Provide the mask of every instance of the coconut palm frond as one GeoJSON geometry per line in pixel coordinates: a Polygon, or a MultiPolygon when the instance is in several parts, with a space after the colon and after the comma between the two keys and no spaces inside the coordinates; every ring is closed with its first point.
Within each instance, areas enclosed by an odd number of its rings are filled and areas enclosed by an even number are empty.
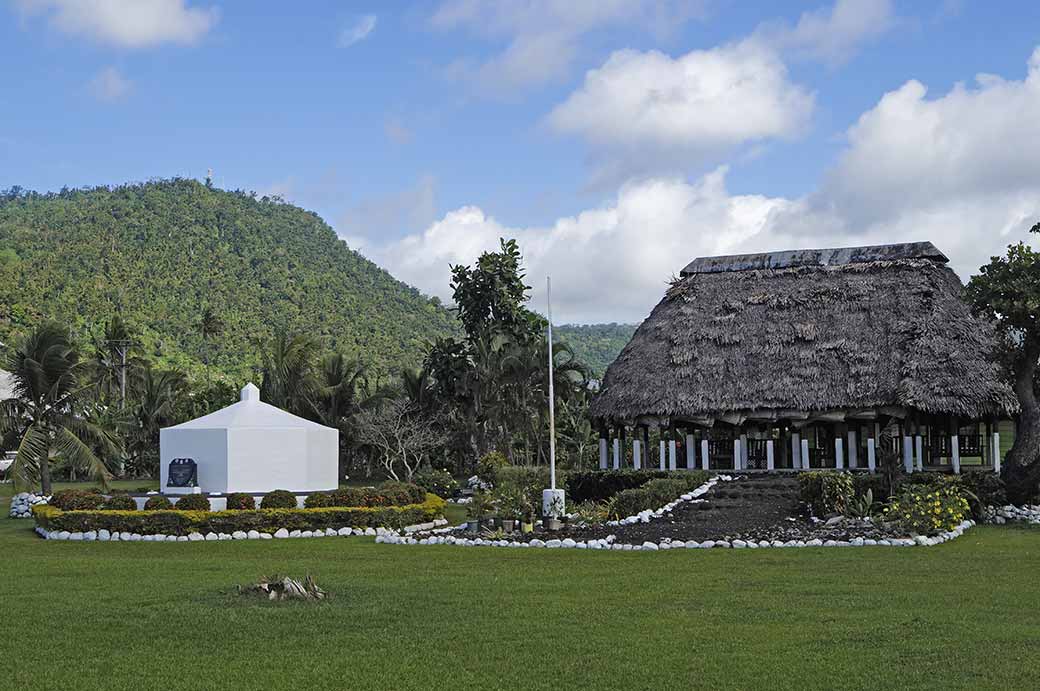
{"type": "Polygon", "coordinates": [[[36,425],[31,425],[24,433],[17,449],[15,459],[9,470],[9,475],[13,480],[16,490],[21,491],[34,487],[39,480],[40,464],[47,461],[50,443],[47,433],[36,425]]]}
{"type": "Polygon", "coordinates": [[[108,482],[112,476],[110,472],[103,462],[93,451],[89,446],[68,428],[63,428],[58,431],[55,440],[55,450],[76,467],[85,469],[92,478],[100,484],[103,488],[107,488],[108,482]]]}

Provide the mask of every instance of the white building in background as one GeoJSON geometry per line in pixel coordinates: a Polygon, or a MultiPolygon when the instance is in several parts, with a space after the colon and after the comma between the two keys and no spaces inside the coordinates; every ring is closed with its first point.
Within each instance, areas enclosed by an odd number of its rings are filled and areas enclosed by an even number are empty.
{"type": "Polygon", "coordinates": [[[165,494],[216,493],[240,492],[263,493],[282,488],[298,494],[335,489],[338,485],[338,430],[298,417],[260,400],[259,389],[251,383],[242,388],[240,402],[194,420],[160,430],[160,491],[165,494]]]}

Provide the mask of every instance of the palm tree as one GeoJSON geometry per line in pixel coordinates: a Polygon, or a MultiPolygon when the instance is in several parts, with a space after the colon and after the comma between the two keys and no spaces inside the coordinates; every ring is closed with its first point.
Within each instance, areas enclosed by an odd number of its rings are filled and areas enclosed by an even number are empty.
{"type": "Polygon", "coordinates": [[[158,371],[147,365],[138,374],[134,383],[134,388],[137,395],[137,402],[133,410],[134,428],[128,439],[128,453],[133,461],[133,465],[139,473],[143,470],[154,471],[153,465],[156,461],[159,444],[159,431],[163,427],[174,423],[176,411],[185,398],[188,387],[187,377],[182,372],[175,370],[158,371]]]}
{"type": "Polygon", "coordinates": [[[315,337],[304,333],[291,334],[285,331],[279,331],[266,349],[261,348],[262,375],[261,398],[271,404],[299,415],[306,415],[313,407],[319,388],[315,373],[315,365],[321,344],[315,337]]]}
{"type": "Polygon", "coordinates": [[[33,486],[38,482],[44,494],[51,494],[51,460],[55,457],[63,459],[73,467],[83,469],[105,487],[111,474],[94,449],[99,449],[105,457],[112,458],[118,456],[118,447],[108,432],[78,414],[90,385],[80,383],[86,380],[86,367],[71,343],[66,329],[55,322],[45,322],[23,339],[5,362],[13,382],[14,397],[0,402],[0,425],[7,430],[16,430],[20,440],[10,474],[17,486],[33,486]]]}

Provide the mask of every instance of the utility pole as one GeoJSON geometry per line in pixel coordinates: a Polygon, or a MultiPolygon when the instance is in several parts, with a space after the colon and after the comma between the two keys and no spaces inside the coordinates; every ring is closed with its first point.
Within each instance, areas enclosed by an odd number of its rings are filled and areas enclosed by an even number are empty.
{"type": "Polygon", "coordinates": [[[559,520],[565,513],[565,491],[556,487],[555,450],[554,387],[552,341],[551,284],[550,277],[546,277],[547,292],[548,338],[548,386],[550,435],[550,488],[543,490],[542,495],[542,506],[543,516],[548,520],[559,520]]]}
{"type": "Polygon", "coordinates": [[[128,351],[133,342],[128,339],[112,339],[107,342],[111,348],[115,348],[120,357],[120,389],[121,395],[120,410],[125,409],[126,387],[126,362],[128,351]]]}

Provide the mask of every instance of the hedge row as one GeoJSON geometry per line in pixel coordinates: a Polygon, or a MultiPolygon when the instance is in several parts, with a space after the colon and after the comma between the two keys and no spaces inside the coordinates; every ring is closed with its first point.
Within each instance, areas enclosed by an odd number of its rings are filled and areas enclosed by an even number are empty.
{"type": "Polygon", "coordinates": [[[416,484],[387,481],[374,488],[358,488],[348,487],[326,492],[315,492],[308,495],[305,501],[306,508],[404,506],[424,502],[427,492],[416,484]]]}
{"type": "Polygon", "coordinates": [[[213,511],[187,511],[165,510],[141,511],[63,511],[47,504],[33,507],[37,524],[48,531],[61,530],[76,532],[105,529],[111,532],[125,532],[142,534],[186,535],[193,532],[204,533],[228,533],[253,530],[272,533],[282,528],[289,530],[304,530],[377,527],[398,528],[431,521],[442,514],[445,501],[429,493],[422,503],[402,506],[370,507],[338,507],[307,509],[277,509],[213,511]]]}
{"type": "Polygon", "coordinates": [[[596,470],[598,471],[574,472],[567,476],[565,486],[569,500],[573,502],[597,501],[605,501],[625,490],[641,487],[651,480],[678,477],[690,476],[690,471],[632,470],[596,470]]]}
{"type": "Polygon", "coordinates": [[[668,477],[652,479],[640,487],[625,490],[617,494],[612,503],[611,512],[617,518],[624,518],[646,510],[656,510],[709,480],[709,474],[702,471],[688,471],[668,477]]]}

